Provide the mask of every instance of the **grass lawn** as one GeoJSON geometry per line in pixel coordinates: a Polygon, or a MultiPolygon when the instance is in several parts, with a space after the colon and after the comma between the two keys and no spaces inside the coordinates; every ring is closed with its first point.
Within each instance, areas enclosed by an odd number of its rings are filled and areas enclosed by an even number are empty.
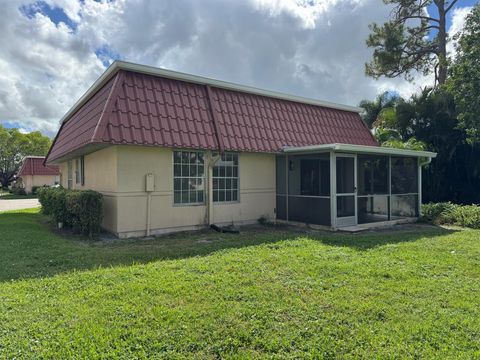
{"type": "Polygon", "coordinates": [[[50,231],[44,217],[33,210],[0,214],[0,358],[250,358],[480,358],[480,230],[449,230],[425,227],[410,227],[405,230],[352,235],[298,232],[267,227],[244,231],[239,235],[204,232],[163,237],[155,240],[121,240],[98,242],[63,238],[50,231]]]}

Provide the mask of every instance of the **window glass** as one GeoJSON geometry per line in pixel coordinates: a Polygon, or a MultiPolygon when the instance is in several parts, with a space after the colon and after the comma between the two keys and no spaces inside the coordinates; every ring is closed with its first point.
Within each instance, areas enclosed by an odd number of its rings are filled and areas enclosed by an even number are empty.
{"type": "Polygon", "coordinates": [[[300,159],[300,195],[317,196],[329,196],[330,192],[330,174],[329,161],[317,159],[300,159]]]}
{"type": "MultiPolygon", "coordinates": [[[[239,201],[239,187],[238,154],[234,153],[222,153],[220,159],[215,164],[213,168],[213,202],[232,202],[239,201]]],[[[220,154],[213,154],[214,156],[218,156],[220,154]]]]}
{"type": "Polygon", "coordinates": [[[174,199],[174,204],[203,204],[204,202],[205,183],[204,178],[204,157],[203,152],[193,151],[174,151],[173,157],[174,199]]]}
{"type": "Polygon", "coordinates": [[[75,160],[75,182],[76,184],[80,184],[80,159],[78,158],[76,159],[75,160]]]}
{"type": "Polygon", "coordinates": [[[71,160],[67,162],[67,187],[68,189],[72,189],[73,185],[73,165],[71,160]]]}
{"type": "Polygon", "coordinates": [[[80,169],[81,175],[80,173],[81,180],[81,184],[82,186],[85,185],[85,160],[84,156],[81,156],[80,159],[80,169]]]}
{"type": "Polygon", "coordinates": [[[391,174],[392,190],[392,194],[401,194],[418,193],[418,167],[416,158],[406,157],[391,157],[391,174]]]}

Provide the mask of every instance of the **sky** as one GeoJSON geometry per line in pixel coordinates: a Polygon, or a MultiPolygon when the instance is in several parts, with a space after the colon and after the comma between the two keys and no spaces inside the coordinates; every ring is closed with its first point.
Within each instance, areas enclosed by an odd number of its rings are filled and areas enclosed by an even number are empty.
{"type": "MultiPolygon", "coordinates": [[[[8,127],[18,127],[24,132],[39,130],[49,136],[54,136],[59,126],[59,120],[101,74],[113,60],[118,59],[180,71],[282,92],[356,106],[361,99],[372,99],[380,92],[391,91],[407,97],[433,81],[432,77],[418,76],[412,83],[401,79],[372,79],[364,76],[364,64],[371,59],[372,50],[366,47],[365,40],[369,33],[368,25],[373,22],[382,23],[388,19],[390,9],[379,0],[119,0],[104,1],[84,0],[48,0],[44,1],[0,0],[0,123],[8,127]]],[[[461,29],[466,15],[474,4],[475,0],[459,0],[447,23],[452,33],[461,29]]],[[[453,53],[454,49],[451,43],[449,48],[453,53]]]]}

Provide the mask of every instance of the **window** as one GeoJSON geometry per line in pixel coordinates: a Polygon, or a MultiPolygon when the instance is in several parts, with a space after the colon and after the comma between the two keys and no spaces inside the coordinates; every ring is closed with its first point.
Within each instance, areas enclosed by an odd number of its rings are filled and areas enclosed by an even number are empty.
{"type": "Polygon", "coordinates": [[[81,156],[75,160],[75,174],[76,184],[81,184],[82,186],[85,184],[84,167],[84,156],[81,156]]]}
{"type": "MultiPolygon", "coordinates": [[[[215,164],[213,168],[213,202],[232,202],[239,201],[239,181],[238,154],[230,153],[223,153],[220,159],[215,164]]],[[[214,156],[218,156],[220,154],[214,154],[214,156]]]]}
{"type": "Polygon", "coordinates": [[[300,159],[300,179],[301,195],[316,196],[329,196],[330,190],[330,176],[329,161],[327,161],[316,159],[300,159]]]}
{"type": "Polygon", "coordinates": [[[72,189],[73,185],[73,165],[71,160],[70,159],[67,163],[67,187],[68,189],[72,189]]]}
{"type": "Polygon", "coordinates": [[[75,163],[75,182],[76,184],[80,184],[81,180],[81,171],[80,162],[80,158],[76,158],[75,163]]]}
{"type": "Polygon", "coordinates": [[[203,152],[193,151],[174,151],[173,157],[174,169],[174,204],[204,204],[205,182],[204,156],[203,152]]]}
{"type": "Polygon", "coordinates": [[[84,156],[81,156],[80,159],[80,175],[81,185],[84,186],[85,184],[85,161],[84,156]]]}

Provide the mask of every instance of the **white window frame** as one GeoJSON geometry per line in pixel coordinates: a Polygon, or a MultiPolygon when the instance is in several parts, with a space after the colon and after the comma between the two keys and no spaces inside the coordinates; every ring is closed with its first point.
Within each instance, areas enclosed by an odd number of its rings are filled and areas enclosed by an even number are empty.
{"type": "Polygon", "coordinates": [[[174,150],[172,153],[172,162],[173,166],[172,170],[173,178],[173,206],[191,206],[204,205],[207,197],[206,186],[205,182],[206,178],[205,174],[206,170],[205,161],[205,152],[194,150],[174,150]],[[190,187],[193,180],[197,188],[194,190],[196,194],[196,201],[191,201],[191,194],[192,190],[188,189],[183,189],[183,185],[188,184],[190,187]],[[186,158],[190,159],[191,153],[195,153],[198,160],[198,155],[202,155],[203,162],[190,163],[192,162],[184,162],[186,158]],[[184,192],[187,191],[188,202],[183,202],[184,192]],[[196,175],[191,175],[192,166],[196,166],[196,175]],[[199,192],[203,192],[203,199],[199,201],[199,192]],[[179,154],[180,158],[180,162],[176,161],[176,154],[179,154]],[[197,185],[199,180],[201,180],[201,185],[197,185]],[[180,197],[180,201],[177,201],[178,197],[178,193],[180,197]],[[180,185],[180,190],[178,190],[178,185],[180,185]],[[201,168],[203,170],[200,174],[201,168]]]}
{"type": "MultiPolygon", "coordinates": [[[[221,154],[221,157],[215,164],[213,168],[213,177],[212,175],[213,182],[212,186],[213,196],[213,202],[216,204],[240,203],[240,158],[239,153],[231,152],[226,152],[221,154]],[[223,191],[223,200],[219,200],[220,191],[223,191]],[[234,162],[231,166],[224,163],[229,161],[234,162]],[[227,199],[227,193],[230,193],[230,199],[227,199]],[[219,184],[222,183],[223,187],[221,189],[219,184]],[[228,160],[229,157],[233,157],[232,160],[228,160]],[[232,186],[236,181],[236,187],[232,186]],[[234,199],[234,194],[236,194],[236,199],[234,199]],[[228,182],[231,186],[227,186],[228,182]],[[236,158],[236,164],[235,161],[235,156],[236,158]],[[230,174],[229,170],[230,167],[230,174]]],[[[214,152],[213,156],[219,156],[220,154],[214,152]]]]}

